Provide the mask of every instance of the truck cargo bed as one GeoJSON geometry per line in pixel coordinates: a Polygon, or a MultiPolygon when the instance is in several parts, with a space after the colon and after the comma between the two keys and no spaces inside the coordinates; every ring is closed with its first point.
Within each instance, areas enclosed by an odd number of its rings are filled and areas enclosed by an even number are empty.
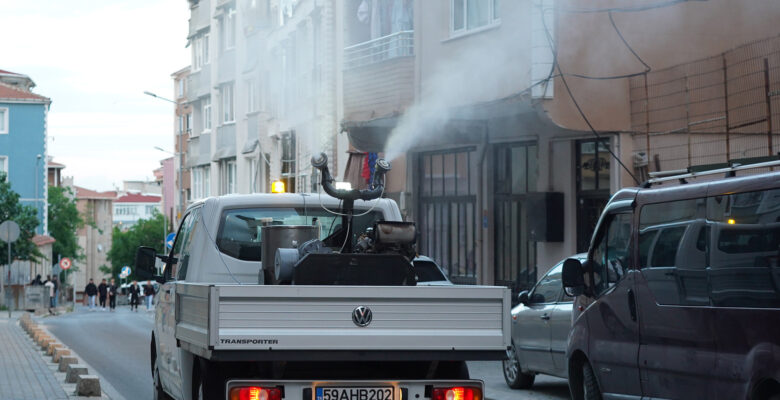
{"type": "Polygon", "coordinates": [[[319,359],[339,360],[362,359],[390,360],[427,359],[503,359],[510,342],[509,314],[510,310],[509,290],[501,287],[463,286],[370,287],[358,286],[298,286],[220,285],[181,283],[176,285],[176,338],[182,347],[210,359],[312,360],[319,359]],[[370,309],[372,318],[368,326],[362,327],[353,321],[353,311],[360,306],[370,309]]]}

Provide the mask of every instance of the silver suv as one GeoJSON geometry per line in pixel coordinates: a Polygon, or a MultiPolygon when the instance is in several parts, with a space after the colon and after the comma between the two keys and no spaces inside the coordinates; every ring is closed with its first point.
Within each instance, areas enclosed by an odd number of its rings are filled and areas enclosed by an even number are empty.
{"type": "MultiPolygon", "coordinates": [[[[567,379],[567,371],[565,354],[571,322],[573,299],[563,292],[561,280],[563,261],[556,264],[530,291],[522,291],[518,296],[520,304],[511,310],[512,322],[511,330],[512,344],[508,359],[503,361],[504,378],[509,387],[515,389],[528,389],[533,385],[536,374],[542,373],[567,379]]],[[[585,260],[586,253],[574,255],[574,259],[585,260]]]]}

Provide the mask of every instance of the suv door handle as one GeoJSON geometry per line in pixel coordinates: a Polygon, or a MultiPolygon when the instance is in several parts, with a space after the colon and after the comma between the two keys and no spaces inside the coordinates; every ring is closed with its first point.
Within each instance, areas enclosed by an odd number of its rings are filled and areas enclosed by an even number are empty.
{"type": "Polygon", "coordinates": [[[546,313],[539,317],[543,320],[549,320],[550,318],[550,316],[546,313]]]}
{"type": "Polygon", "coordinates": [[[632,321],[635,322],[637,321],[637,317],[636,304],[635,295],[632,289],[627,290],[628,299],[628,303],[630,315],[632,321]]]}

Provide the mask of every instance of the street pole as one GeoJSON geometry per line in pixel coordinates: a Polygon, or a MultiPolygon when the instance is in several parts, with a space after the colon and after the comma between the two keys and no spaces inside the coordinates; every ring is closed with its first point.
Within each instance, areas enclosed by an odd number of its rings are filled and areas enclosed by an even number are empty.
{"type": "Polygon", "coordinates": [[[8,257],[8,261],[5,270],[3,271],[3,275],[0,280],[0,283],[2,283],[5,296],[7,302],[6,306],[8,310],[8,317],[11,318],[11,303],[10,305],[11,300],[8,291],[8,289],[5,284],[5,277],[8,271],[10,271],[11,261],[11,240],[8,240],[7,245],[8,257]]]}
{"type": "MultiPolygon", "coordinates": [[[[37,154],[35,171],[34,176],[35,174],[35,195],[34,202],[36,210],[36,220],[40,219],[39,218],[39,212],[38,191],[39,190],[38,183],[38,169],[40,161],[42,156],[39,154],[37,154]]],[[[37,232],[37,228],[36,226],[36,230],[37,232]]]]}

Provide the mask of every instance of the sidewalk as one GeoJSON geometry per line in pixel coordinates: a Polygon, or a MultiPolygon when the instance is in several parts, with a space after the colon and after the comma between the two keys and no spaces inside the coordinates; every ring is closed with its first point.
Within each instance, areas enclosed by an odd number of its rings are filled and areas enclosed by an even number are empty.
{"type": "Polygon", "coordinates": [[[21,312],[14,312],[9,320],[7,312],[3,311],[0,315],[0,399],[26,400],[53,399],[60,399],[67,400],[69,397],[65,392],[53,373],[31,343],[29,339],[17,322],[21,312]]]}

